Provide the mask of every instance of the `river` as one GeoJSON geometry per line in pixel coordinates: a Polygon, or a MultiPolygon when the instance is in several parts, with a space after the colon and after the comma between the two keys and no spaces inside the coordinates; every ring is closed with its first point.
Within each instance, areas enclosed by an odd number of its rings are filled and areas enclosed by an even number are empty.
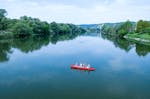
{"type": "Polygon", "coordinates": [[[0,98],[3,99],[149,99],[150,97],[150,47],[142,45],[129,42],[125,40],[102,36],[98,34],[92,35],[81,35],[74,38],[69,39],[66,37],[60,39],[40,38],[41,37],[36,38],[14,39],[0,40],[0,98]],[[70,65],[77,62],[88,63],[97,70],[91,72],[75,70],[70,69],[70,65]]]}

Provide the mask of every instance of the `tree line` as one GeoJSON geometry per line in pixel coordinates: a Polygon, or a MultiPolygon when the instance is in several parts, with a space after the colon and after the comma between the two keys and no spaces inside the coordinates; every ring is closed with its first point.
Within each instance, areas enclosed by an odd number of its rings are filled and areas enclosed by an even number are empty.
{"type": "Polygon", "coordinates": [[[139,21],[135,23],[136,22],[132,22],[128,20],[126,22],[116,23],[111,23],[103,24],[102,29],[101,27],[101,31],[103,34],[114,35],[112,36],[122,37],[126,35],[127,34],[135,34],[133,33],[142,34],[146,34],[150,35],[150,21],[139,20],[139,21]]]}
{"type": "Polygon", "coordinates": [[[29,17],[27,16],[23,16],[19,18],[21,19],[11,19],[6,17],[7,15],[7,11],[4,9],[0,9],[0,34],[3,35],[12,35],[13,37],[16,36],[16,37],[33,35],[49,35],[53,36],[58,35],[68,34],[72,35],[70,34],[84,33],[85,31],[86,30],[73,24],[56,23],[56,22],[49,23],[45,21],[41,21],[40,19],[36,18],[29,17]]]}

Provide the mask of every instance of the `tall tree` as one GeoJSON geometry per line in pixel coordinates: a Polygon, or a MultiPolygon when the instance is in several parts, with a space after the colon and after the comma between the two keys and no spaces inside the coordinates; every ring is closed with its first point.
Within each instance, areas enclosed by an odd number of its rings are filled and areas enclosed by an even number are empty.
{"type": "Polygon", "coordinates": [[[3,17],[5,17],[7,15],[7,11],[4,9],[0,9],[0,18],[3,17]]]}

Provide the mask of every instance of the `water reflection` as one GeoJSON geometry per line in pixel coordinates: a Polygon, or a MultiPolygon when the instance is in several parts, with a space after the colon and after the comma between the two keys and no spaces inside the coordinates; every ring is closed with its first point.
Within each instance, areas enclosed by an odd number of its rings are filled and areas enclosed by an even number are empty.
{"type": "MultiPolygon", "coordinates": [[[[56,35],[53,37],[42,37],[38,36],[22,38],[18,39],[6,39],[8,40],[2,39],[0,41],[0,62],[5,62],[9,60],[10,53],[11,54],[14,52],[10,49],[15,48],[21,51],[22,52],[27,53],[35,51],[40,49],[44,46],[47,46],[49,43],[54,44],[55,44],[60,41],[69,40],[76,38],[78,36],[83,35],[81,34],[71,34],[69,35],[66,34],[62,35],[56,35]]],[[[146,45],[138,44],[128,41],[124,39],[114,37],[102,34],[101,37],[104,39],[106,39],[112,42],[113,42],[113,43],[115,47],[125,51],[125,52],[129,52],[131,49],[135,48],[135,52],[136,52],[138,56],[146,56],[150,51],[150,46],[146,45]]],[[[92,35],[90,34],[86,34],[87,36],[92,35]]],[[[94,35],[95,36],[98,36],[96,35],[95,34],[94,32],[94,35]]]]}
{"type": "Polygon", "coordinates": [[[8,54],[11,53],[12,53],[10,49],[11,49],[11,45],[10,42],[6,42],[0,41],[0,62],[4,62],[9,60],[9,58],[8,54]]]}
{"type": "Polygon", "coordinates": [[[146,45],[138,44],[136,44],[136,53],[140,56],[146,56],[150,51],[150,46],[146,45]]]}
{"type": "Polygon", "coordinates": [[[82,34],[77,34],[77,33],[75,34],[71,34],[67,35],[67,34],[60,35],[56,35],[52,37],[42,36],[43,37],[39,36],[35,36],[22,38],[6,39],[0,39],[0,62],[4,62],[9,60],[9,54],[13,53],[12,52],[11,49],[14,48],[18,49],[22,52],[26,53],[33,52],[33,51],[41,49],[43,46],[47,46],[50,43],[55,44],[60,41],[69,40],[73,39],[82,34]]]}
{"type": "Polygon", "coordinates": [[[107,35],[103,34],[101,34],[101,37],[104,39],[106,39],[112,42],[113,42],[114,46],[123,50],[127,52],[128,52],[132,49],[134,48],[137,50],[135,50],[138,56],[144,56],[148,55],[148,54],[150,51],[150,46],[137,43],[134,43],[125,39],[121,38],[119,38],[107,35]]]}
{"type": "Polygon", "coordinates": [[[72,72],[74,72],[82,74],[87,73],[89,76],[90,74],[91,73],[96,71],[91,71],[83,70],[71,69],[72,72]]]}

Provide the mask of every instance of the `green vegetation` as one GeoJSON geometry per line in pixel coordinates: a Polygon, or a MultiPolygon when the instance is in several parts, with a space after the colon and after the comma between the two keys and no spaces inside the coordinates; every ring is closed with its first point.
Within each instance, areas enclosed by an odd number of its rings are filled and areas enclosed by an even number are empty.
{"type": "Polygon", "coordinates": [[[136,30],[136,34],[137,33],[143,34],[146,33],[150,34],[150,22],[141,20],[137,22],[136,30]]]}
{"type": "Polygon", "coordinates": [[[8,21],[7,23],[7,18],[5,16],[7,15],[7,11],[4,9],[0,9],[0,30],[5,30],[7,27],[8,21]]]}
{"type": "Polygon", "coordinates": [[[126,22],[111,24],[105,24],[103,25],[101,30],[103,34],[111,35],[114,36],[118,37],[122,37],[128,33],[130,33],[134,31],[135,26],[134,22],[126,21],[126,22]]]}
{"type": "Polygon", "coordinates": [[[146,33],[142,34],[136,33],[132,33],[134,34],[128,34],[123,37],[129,40],[134,42],[143,44],[148,45],[150,45],[150,35],[146,33]]]}
{"type": "Polygon", "coordinates": [[[52,44],[56,44],[59,41],[68,40],[73,39],[79,35],[83,34],[85,31],[86,33],[85,29],[82,28],[73,24],[68,24],[58,23],[54,22],[50,23],[43,21],[37,18],[27,17],[29,16],[23,16],[19,18],[21,19],[11,19],[6,17],[7,13],[8,12],[4,9],[0,9],[0,57],[0,62],[4,62],[9,60],[9,54],[12,53],[11,48],[16,48],[23,52],[27,53],[39,49],[43,46],[45,46],[49,44],[50,41],[52,44]]]}
{"type": "Polygon", "coordinates": [[[150,22],[148,21],[139,20],[136,25],[136,28],[134,33],[129,33],[126,35],[124,37],[129,40],[140,43],[148,45],[150,45],[149,42],[150,44],[150,22]]]}
{"type": "Polygon", "coordinates": [[[40,49],[43,46],[45,46],[49,44],[50,41],[52,44],[56,44],[58,41],[69,40],[74,38],[86,32],[85,29],[82,28],[73,24],[68,24],[58,23],[54,22],[50,23],[43,21],[37,18],[27,17],[29,16],[23,16],[19,18],[21,19],[11,19],[6,17],[7,13],[8,12],[4,9],[0,9],[0,57],[0,62],[4,62],[9,60],[9,54],[12,53],[11,48],[16,48],[23,52],[27,53],[36,50],[40,49]]]}
{"type": "Polygon", "coordinates": [[[145,33],[144,34],[135,33],[131,34],[128,34],[125,36],[137,38],[142,38],[140,39],[144,38],[146,40],[150,40],[150,35],[145,33]]]}
{"type": "Polygon", "coordinates": [[[150,43],[150,22],[148,21],[139,20],[137,23],[132,22],[128,21],[122,23],[108,24],[104,24],[102,27],[102,34],[110,35],[112,36],[124,38],[129,40],[132,41],[145,44],[146,43],[150,43]]]}
{"type": "Polygon", "coordinates": [[[85,29],[82,28],[72,24],[66,24],[53,22],[49,24],[48,22],[43,21],[39,20],[41,19],[35,18],[24,16],[20,17],[20,19],[10,19],[6,17],[7,13],[8,12],[4,9],[0,9],[0,36],[4,37],[3,38],[7,36],[8,37],[22,37],[36,35],[50,35],[51,37],[59,35],[66,35],[64,34],[73,35],[71,34],[78,35],[76,34],[80,33],[78,34],[83,33],[85,32],[85,29]]]}

